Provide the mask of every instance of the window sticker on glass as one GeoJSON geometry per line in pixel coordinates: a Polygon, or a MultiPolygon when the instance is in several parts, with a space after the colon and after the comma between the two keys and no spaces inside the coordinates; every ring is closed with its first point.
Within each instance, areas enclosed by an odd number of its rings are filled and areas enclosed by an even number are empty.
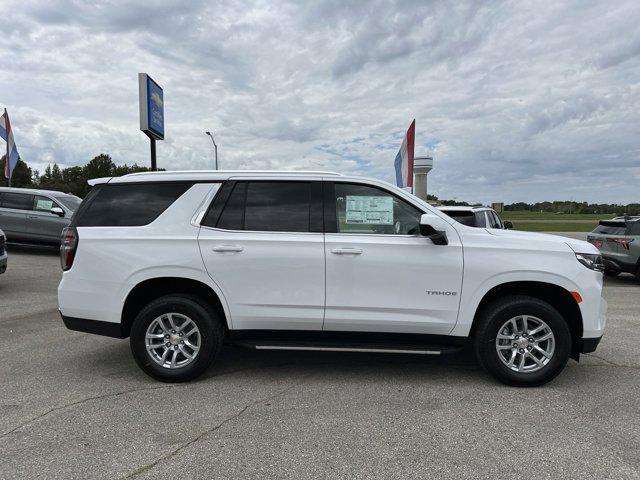
{"type": "Polygon", "coordinates": [[[53,201],[51,200],[41,199],[37,199],[36,205],[36,209],[39,210],[50,210],[53,206],[53,201]]]}
{"type": "Polygon", "coordinates": [[[389,225],[393,224],[393,198],[389,196],[354,196],[348,195],[346,199],[346,224],[366,224],[389,225]]]}

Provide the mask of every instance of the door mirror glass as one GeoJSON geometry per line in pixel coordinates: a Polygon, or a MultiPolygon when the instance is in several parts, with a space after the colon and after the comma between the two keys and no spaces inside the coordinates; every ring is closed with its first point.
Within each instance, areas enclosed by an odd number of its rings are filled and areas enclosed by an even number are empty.
{"type": "Polygon", "coordinates": [[[512,222],[507,220],[508,221],[504,221],[503,226],[504,224],[504,229],[511,229],[513,228],[513,224],[512,222]]]}
{"type": "Polygon", "coordinates": [[[64,215],[64,211],[62,208],[58,207],[53,207],[50,209],[50,213],[63,217],[64,215]]]}
{"type": "Polygon", "coordinates": [[[432,240],[433,243],[437,245],[448,245],[448,240],[446,234],[447,223],[442,219],[436,215],[432,214],[423,214],[420,219],[420,234],[432,240]]]}

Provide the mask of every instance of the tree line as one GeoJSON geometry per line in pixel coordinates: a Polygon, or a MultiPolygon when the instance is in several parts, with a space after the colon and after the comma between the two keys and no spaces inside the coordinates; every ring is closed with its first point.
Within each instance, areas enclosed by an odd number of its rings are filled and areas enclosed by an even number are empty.
{"type": "MultiPolygon", "coordinates": [[[[86,165],[65,168],[61,168],[55,163],[49,166],[41,173],[37,170],[32,170],[23,160],[18,160],[13,172],[11,183],[12,187],[33,188],[59,191],[74,194],[82,199],[92,187],[86,182],[93,178],[120,176],[136,172],[149,171],[149,168],[137,165],[116,165],[108,154],[100,154],[93,158],[86,165]]],[[[0,162],[0,171],[4,174],[4,158],[0,162]]]]}
{"type": "MultiPolygon", "coordinates": [[[[136,172],[149,171],[149,168],[135,164],[131,165],[116,165],[108,154],[100,154],[89,161],[86,165],[70,167],[61,169],[56,163],[47,167],[43,173],[32,169],[22,160],[18,161],[12,175],[12,186],[17,187],[55,190],[73,194],[82,198],[87,194],[90,189],[87,180],[94,178],[120,176],[136,172]]],[[[617,214],[640,215],[640,203],[632,203],[627,205],[613,204],[592,204],[585,202],[563,201],[530,203],[520,202],[504,205],[504,211],[528,211],[567,214],[617,214]]],[[[452,200],[439,200],[444,205],[471,205],[467,202],[452,200]]],[[[0,161],[0,172],[4,173],[4,157],[0,161]]],[[[434,195],[428,195],[429,200],[438,201],[438,197],[434,195]]]]}

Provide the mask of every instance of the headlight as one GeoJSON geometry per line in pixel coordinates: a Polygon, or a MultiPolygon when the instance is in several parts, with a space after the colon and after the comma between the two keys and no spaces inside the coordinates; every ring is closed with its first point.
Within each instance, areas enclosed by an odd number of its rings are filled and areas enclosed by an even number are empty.
{"type": "Polygon", "coordinates": [[[604,271],[604,264],[601,255],[597,254],[584,254],[576,253],[576,257],[578,261],[586,267],[592,270],[602,272],[604,271]]]}

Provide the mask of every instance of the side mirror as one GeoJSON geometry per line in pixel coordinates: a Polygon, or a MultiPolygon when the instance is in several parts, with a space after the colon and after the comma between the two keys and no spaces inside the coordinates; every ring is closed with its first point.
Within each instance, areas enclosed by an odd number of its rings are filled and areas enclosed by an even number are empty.
{"type": "Polygon", "coordinates": [[[64,217],[64,211],[62,208],[58,207],[53,207],[50,209],[50,213],[57,215],[60,217],[64,217]]]}
{"type": "Polygon", "coordinates": [[[436,245],[448,245],[448,240],[446,234],[446,227],[447,225],[445,221],[436,215],[432,214],[422,214],[420,221],[420,234],[430,239],[436,245]]]}
{"type": "Polygon", "coordinates": [[[513,224],[512,222],[507,220],[503,222],[504,228],[505,229],[513,229],[513,224]]]}

